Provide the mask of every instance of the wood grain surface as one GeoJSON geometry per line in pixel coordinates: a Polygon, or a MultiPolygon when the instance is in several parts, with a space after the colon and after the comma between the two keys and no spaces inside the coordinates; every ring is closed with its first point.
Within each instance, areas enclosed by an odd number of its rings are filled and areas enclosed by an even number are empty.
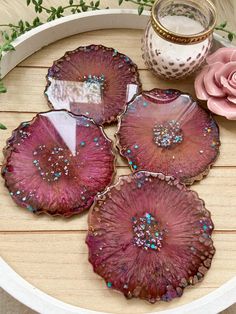
{"type": "MultiPolygon", "coordinates": [[[[213,261],[212,267],[203,281],[195,287],[186,289],[183,297],[168,304],[159,303],[153,306],[137,300],[128,301],[119,294],[106,288],[103,280],[93,273],[91,265],[87,262],[87,249],[84,243],[87,226],[87,214],[67,220],[58,219],[45,216],[35,216],[23,209],[16,206],[9,196],[1,178],[0,183],[0,254],[22,277],[45,292],[61,300],[81,307],[114,313],[144,313],[173,308],[199,298],[212,291],[231,278],[236,275],[236,122],[229,121],[219,116],[217,120],[220,126],[222,147],[220,156],[207,178],[193,185],[192,189],[196,190],[201,198],[205,200],[206,206],[212,213],[212,217],[215,224],[215,231],[213,237],[217,252],[213,261]]],[[[12,130],[18,126],[20,122],[29,120],[38,112],[48,110],[48,105],[43,94],[47,69],[54,60],[62,56],[67,50],[71,50],[79,46],[94,43],[98,43],[116,48],[120,51],[129,55],[138,65],[144,89],[149,89],[155,87],[172,87],[181,89],[194,95],[192,78],[182,82],[167,82],[161,81],[152,75],[146,68],[141,57],[140,46],[141,31],[135,30],[105,30],[86,33],[64,39],[44,48],[30,57],[10,72],[4,80],[8,88],[8,93],[0,96],[0,121],[6,125],[9,129],[0,132],[0,150],[4,147],[6,139],[10,136],[12,130]]],[[[14,22],[21,18],[31,20],[35,15],[31,7],[26,7],[24,0],[1,0],[0,24],[14,22]]],[[[219,21],[227,20],[231,28],[236,29],[235,15],[236,5],[236,0],[215,0],[219,14],[219,21]]],[[[32,313],[18,303],[11,300],[4,292],[0,292],[0,313],[32,313]]],[[[117,176],[130,173],[127,163],[119,156],[117,162],[117,176]]],[[[113,139],[116,125],[106,128],[107,135],[113,139]]],[[[117,0],[102,1],[104,6],[116,7],[117,0]]],[[[48,4],[58,4],[58,1],[46,0],[48,4]]],[[[236,313],[236,308],[232,307],[228,313],[236,313]]],[[[134,5],[125,3],[126,8],[134,5]]],[[[68,2],[63,0],[59,4],[68,2]]],[[[0,156],[0,165],[3,160],[0,156]]]]}

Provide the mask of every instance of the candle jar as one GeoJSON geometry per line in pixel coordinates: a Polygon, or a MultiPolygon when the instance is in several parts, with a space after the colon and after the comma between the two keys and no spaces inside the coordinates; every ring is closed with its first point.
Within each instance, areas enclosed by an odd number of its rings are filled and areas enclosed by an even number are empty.
{"type": "Polygon", "coordinates": [[[157,0],[152,7],[151,18],[145,30],[144,36],[142,40],[142,46],[143,58],[147,67],[153,71],[158,76],[167,79],[182,79],[192,74],[201,66],[210,50],[212,43],[214,29],[216,21],[216,11],[214,5],[208,0],[157,0]]]}

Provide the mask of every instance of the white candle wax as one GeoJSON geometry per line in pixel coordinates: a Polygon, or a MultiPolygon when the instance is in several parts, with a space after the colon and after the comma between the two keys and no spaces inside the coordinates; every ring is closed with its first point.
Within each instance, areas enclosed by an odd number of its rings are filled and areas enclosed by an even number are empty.
{"type": "MultiPolygon", "coordinates": [[[[156,73],[167,78],[174,78],[184,76],[192,71],[195,66],[201,62],[202,62],[210,47],[211,42],[209,38],[196,44],[184,45],[176,44],[160,37],[151,26],[147,28],[146,37],[146,43],[145,52],[151,66],[156,73]]],[[[191,35],[199,33],[204,30],[203,26],[197,21],[188,17],[175,15],[171,16],[160,17],[160,21],[165,28],[175,33],[183,35],[191,35]]]]}

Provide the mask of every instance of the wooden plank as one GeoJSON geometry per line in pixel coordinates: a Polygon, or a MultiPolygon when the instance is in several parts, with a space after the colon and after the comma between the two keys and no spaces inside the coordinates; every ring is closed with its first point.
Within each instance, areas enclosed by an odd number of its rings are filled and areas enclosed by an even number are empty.
{"type": "MultiPolygon", "coordinates": [[[[236,166],[236,123],[233,121],[228,121],[222,117],[216,117],[220,127],[221,137],[221,142],[220,155],[215,164],[217,166],[236,166]]],[[[10,137],[13,130],[22,122],[31,120],[36,113],[28,113],[20,112],[16,113],[10,112],[0,112],[0,121],[6,125],[8,129],[4,131],[1,131],[0,140],[0,150],[5,146],[6,140],[10,137]]],[[[117,126],[115,124],[104,128],[107,136],[115,142],[114,134],[117,130],[117,126]]],[[[122,166],[127,166],[127,161],[118,154],[117,155],[117,165],[122,166]]],[[[46,103],[44,109],[39,109],[39,111],[48,110],[46,103]]],[[[2,162],[4,156],[0,155],[0,165],[2,162]]],[[[15,109],[17,107],[15,103],[15,109]]]]}
{"type": "MultiPolygon", "coordinates": [[[[211,211],[216,230],[236,230],[236,168],[213,168],[207,178],[192,186],[192,189],[198,192],[200,198],[204,199],[207,208],[211,211]]],[[[0,198],[1,202],[0,221],[0,231],[18,231],[69,230],[87,230],[87,213],[84,213],[79,216],[76,216],[69,219],[55,218],[44,215],[36,216],[26,210],[15,205],[3,183],[2,177],[0,180],[0,198]]],[[[129,167],[119,167],[117,170],[117,176],[130,173],[129,167]]]]}
{"type": "Polygon", "coordinates": [[[158,303],[154,306],[140,300],[127,300],[120,294],[107,288],[104,282],[100,277],[93,273],[92,266],[88,263],[87,247],[85,243],[84,244],[86,233],[75,232],[68,234],[58,234],[54,233],[36,234],[27,233],[23,234],[0,234],[0,244],[2,257],[6,260],[13,269],[29,282],[49,294],[61,300],[71,304],[94,310],[107,312],[118,313],[143,313],[168,309],[184,304],[203,296],[212,291],[231,278],[236,274],[236,248],[234,244],[236,241],[236,234],[213,234],[214,242],[216,249],[216,254],[213,260],[212,267],[203,281],[195,286],[187,289],[182,297],[169,303],[158,303]]]}

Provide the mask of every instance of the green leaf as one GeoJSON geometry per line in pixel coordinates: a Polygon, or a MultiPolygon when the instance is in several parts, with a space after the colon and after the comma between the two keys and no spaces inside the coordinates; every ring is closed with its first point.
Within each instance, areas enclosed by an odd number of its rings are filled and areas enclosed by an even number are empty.
{"type": "Polygon", "coordinates": [[[5,30],[3,33],[2,31],[2,34],[5,40],[8,41],[9,41],[10,37],[9,39],[9,36],[5,30]]]}
{"type": "Polygon", "coordinates": [[[141,4],[138,8],[138,14],[141,15],[144,9],[144,6],[142,5],[141,4]]]}
{"type": "Polygon", "coordinates": [[[15,32],[14,30],[11,36],[11,39],[14,40],[18,37],[16,30],[15,32]]]}
{"type": "Polygon", "coordinates": [[[0,80],[0,93],[6,93],[7,91],[7,90],[3,84],[2,80],[1,82],[0,80]]]}
{"type": "Polygon", "coordinates": [[[119,3],[120,6],[123,2],[123,0],[119,0],[118,4],[119,3]]]}
{"type": "Polygon", "coordinates": [[[18,23],[19,29],[20,27],[20,32],[23,33],[24,31],[24,24],[22,20],[21,19],[18,23]]]}
{"type": "Polygon", "coordinates": [[[95,2],[95,7],[98,8],[100,4],[100,0],[96,1],[98,2],[95,2]]]}
{"type": "Polygon", "coordinates": [[[88,9],[89,8],[85,5],[84,4],[81,8],[83,12],[86,12],[88,9]]]}
{"type": "Polygon", "coordinates": [[[227,21],[222,22],[219,26],[222,28],[225,28],[227,25],[227,21]]]}
{"type": "Polygon", "coordinates": [[[229,41],[231,41],[232,42],[234,38],[234,34],[233,33],[229,33],[228,36],[229,41]]]}
{"type": "Polygon", "coordinates": [[[73,0],[70,0],[69,3],[70,6],[74,5],[73,4],[73,0]]]}
{"type": "Polygon", "coordinates": [[[1,123],[0,124],[0,129],[5,130],[7,129],[7,127],[1,123]]]}
{"type": "Polygon", "coordinates": [[[13,45],[9,43],[10,44],[6,44],[4,45],[2,50],[4,51],[8,51],[15,50],[14,46],[13,45]]]}
{"type": "Polygon", "coordinates": [[[33,26],[36,27],[42,24],[42,23],[39,18],[40,17],[36,17],[33,21],[33,26]]]}
{"type": "Polygon", "coordinates": [[[31,2],[31,0],[27,0],[27,6],[29,6],[31,2]]]}

